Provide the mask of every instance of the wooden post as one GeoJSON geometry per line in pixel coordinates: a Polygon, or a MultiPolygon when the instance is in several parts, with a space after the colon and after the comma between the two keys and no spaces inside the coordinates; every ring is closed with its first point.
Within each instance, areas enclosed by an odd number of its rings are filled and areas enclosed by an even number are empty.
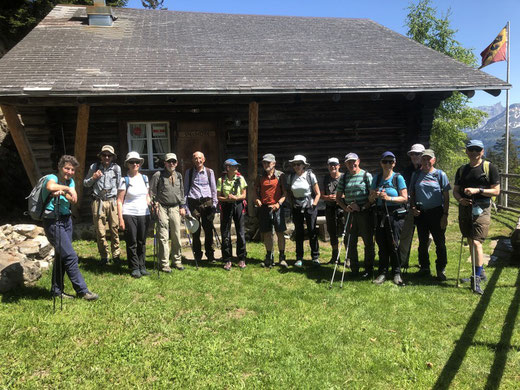
{"type": "Polygon", "coordinates": [[[41,175],[41,173],[36,161],[34,154],[27,138],[24,127],[20,120],[16,109],[14,106],[6,105],[0,105],[3,112],[10,132],[19,154],[28,177],[33,187],[36,185],[41,175]]]}
{"type": "Polygon", "coordinates": [[[78,108],[76,129],[74,150],[74,154],[80,165],[76,171],[75,176],[76,191],[78,196],[78,200],[73,211],[76,217],[78,217],[82,199],[83,185],[83,181],[85,173],[86,153],[90,106],[86,104],[80,104],[78,108]]]}
{"type": "Polygon", "coordinates": [[[251,102],[249,105],[249,120],[248,143],[248,194],[248,212],[249,216],[254,216],[254,201],[256,196],[254,190],[254,183],[258,174],[257,170],[258,162],[258,124],[259,106],[257,102],[251,102]]]}

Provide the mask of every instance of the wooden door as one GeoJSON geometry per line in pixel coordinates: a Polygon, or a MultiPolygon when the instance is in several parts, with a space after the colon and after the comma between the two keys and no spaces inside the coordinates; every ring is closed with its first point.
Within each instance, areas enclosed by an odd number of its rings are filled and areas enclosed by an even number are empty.
{"type": "Polygon", "coordinates": [[[179,160],[179,170],[184,174],[186,170],[192,167],[192,156],[194,152],[199,151],[203,153],[206,159],[205,166],[213,169],[217,179],[222,171],[220,156],[221,147],[219,138],[218,125],[216,122],[204,121],[182,121],[177,123],[177,141],[175,147],[176,153],[179,160]]]}

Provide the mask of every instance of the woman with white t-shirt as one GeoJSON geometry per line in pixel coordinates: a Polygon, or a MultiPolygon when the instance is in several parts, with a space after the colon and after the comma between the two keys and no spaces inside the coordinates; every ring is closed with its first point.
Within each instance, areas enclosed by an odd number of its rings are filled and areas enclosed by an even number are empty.
{"type": "Polygon", "coordinates": [[[304,251],[303,247],[304,235],[304,223],[306,223],[308,231],[311,250],[311,256],[313,264],[319,266],[319,250],[317,224],[317,205],[320,198],[320,192],[316,176],[311,171],[307,169],[309,166],[304,155],[295,155],[293,159],[289,161],[294,169],[294,173],[289,176],[288,188],[291,195],[293,222],[295,226],[296,258],[295,267],[303,267],[303,257],[304,251]]]}
{"type": "Polygon", "coordinates": [[[145,265],[146,239],[146,234],[150,215],[148,206],[150,205],[148,177],[139,173],[139,169],[144,161],[137,152],[131,151],[126,155],[125,164],[128,170],[127,176],[123,177],[119,186],[117,200],[119,223],[121,228],[125,231],[125,236],[127,256],[132,277],[137,278],[148,275],[145,265]]]}

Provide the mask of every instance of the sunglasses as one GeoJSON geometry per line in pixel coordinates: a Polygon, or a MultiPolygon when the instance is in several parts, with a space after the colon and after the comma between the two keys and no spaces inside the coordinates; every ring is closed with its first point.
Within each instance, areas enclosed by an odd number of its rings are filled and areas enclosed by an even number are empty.
{"type": "Polygon", "coordinates": [[[470,152],[479,152],[483,149],[482,148],[475,146],[471,147],[469,147],[466,149],[470,152]]]}
{"type": "Polygon", "coordinates": [[[296,162],[291,164],[293,165],[291,166],[300,166],[304,164],[301,162],[296,162]]]}
{"type": "Polygon", "coordinates": [[[396,161],[394,160],[381,160],[381,163],[384,164],[392,164],[396,161]]]}
{"type": "Polygon", "coordinates": [[[174,164],[178,162],[175,160],[169,160],[164,162],[167,162],[165,163],[174,164]]]}
{"type": "Polygon", "coordinates": [[[128,161],[128,164],[133,165],[139,165],[140,163],[140,161],[139,161],[131,160],[133,161],[128,161]]]}
{"type": "Polygon", "coordinates": [[[421,153],[416,152],[412,152],[408,154],[411,156],[420,156],[423,154],[421,153]]]}

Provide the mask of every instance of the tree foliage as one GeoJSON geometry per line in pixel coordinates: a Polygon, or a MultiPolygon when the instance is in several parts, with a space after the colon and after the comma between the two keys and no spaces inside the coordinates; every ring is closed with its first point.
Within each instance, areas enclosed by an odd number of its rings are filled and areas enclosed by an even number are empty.
{"type": "MultiPolygon", "coordinates": [[[[463,152],[467,136],[462,130],[477,127],[480,122],[487,114],[479,110],[467,106],[469,99],[463,94],[455,92],[452,96],[444,100],[435,112],[430,141],[431,146],[435,151],[439,164],[446,170],[451,172],[459,165],[464,162],[466,158],[463,152]]],[[[437,9],[431,6],[431,0],[420,0],[415,4],[411,4],[408,8],[408,13],[406,19],[406,25],[408,29],[407,35],[414,40],[433,49],[451,57],[472,67],[476,67],[477,61],[471,50],[465,48],[454,38],[457,30],[450,28],[450,9],[444,15],[438,16],[437,9]]]]}
{"type": "MultiPolygon", "coordinates": [[[[488,150],[486,154],[488,159],[496,165],[500,171],[505,172],[505,161],[506,139],[506,135],[505,131],[501,138],[497,140],[497,141],[491,150],[488,150]]],[[[519,149],[510,134],[509,141],[509,165],[508,167],[509,173],[516,174],[520,174],[520,168],[519,149]]],[[[520,179],[510,179],[509,184],[520,188],[520,179]]]]}
{"type": "Polygon", "coordinates": [[[163,6],[164,0],[141,0],[142,5],[144,8],[153,9],[161,9],[159,10],[168,9],[163,6]]]}
{"type": "MultiPolygon", "coordinates": [[[[1,0],[0,5],[0,57],[17,43],[31,30],[58,4],[92,5],[94,0],[1,0]]],[[[123,7],[127,4],[128,0],[106,0],[107,5],[118,7],[123,7]]]]}

